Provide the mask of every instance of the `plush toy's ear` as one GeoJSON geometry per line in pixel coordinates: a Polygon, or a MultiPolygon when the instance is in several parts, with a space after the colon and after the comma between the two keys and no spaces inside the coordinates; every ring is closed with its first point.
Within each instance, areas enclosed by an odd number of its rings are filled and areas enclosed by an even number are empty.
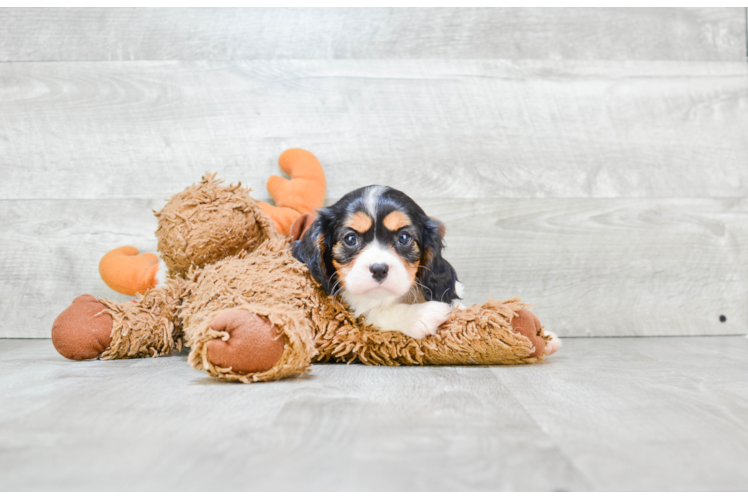
{"type": "Polygon", "coordinates": [[[426,229],[424,233],[423,246],[424,250],[419,273],[419,279],[424,297],[428,300],[450,303],[461,298],[457,295],[456,284],[458,279],[454,268],[442,256],[442,251],[444,247],[443,240],[445,232],[444,224],[436,219],[431,219],[425,224],[426,229]]]}
{"type": "Polygon", "coordinates": [[[329,240],[326,229],[326,219],[321,212],[319,216],[315,219],[304,233],[301,239],[292,243],[292,254],[298,260],[306,264],[312,276],[323,288],[327,294],[331,294],[331,276],[327,271],[327,267],[325,263],[325,254],[328,252],[329,240]]]}

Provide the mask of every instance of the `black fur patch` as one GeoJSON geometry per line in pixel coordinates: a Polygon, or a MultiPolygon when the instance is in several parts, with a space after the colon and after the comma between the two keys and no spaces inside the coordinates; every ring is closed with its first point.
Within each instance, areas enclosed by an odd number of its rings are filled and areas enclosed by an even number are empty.
{"type": "Polygon", "coordinates": [[[370,213],[370,198],[368,194],[376,185],[351,191],[332,206],[320,210],[317,218],[301,240],[294,242],[292,250],[293,256],[307,265],[313,278],[321,284],[326,293],[332,294],[338,291],[333,289],[336,282],[334,261],[341,265],[349,264],[360,251],[375,239],[381,243],[394,249],[407,263],[420,265],[416,277],[425,299],[449,303],[459,298],[455,288],[457,277],[455,270],[442,256],[444,227],[442,223],[427,216],[420,206],[402,192],[388,187],[381,188],[373,206],[375,213],[370,213]],[[375,221],[365,233],[359,233],[345,225],[345,221],[358,211],[366,212],[375,221]],[[387,215],[396,210],[406,215],[412,223],[395,231],[390,231],[382,222],[387,215]]]}

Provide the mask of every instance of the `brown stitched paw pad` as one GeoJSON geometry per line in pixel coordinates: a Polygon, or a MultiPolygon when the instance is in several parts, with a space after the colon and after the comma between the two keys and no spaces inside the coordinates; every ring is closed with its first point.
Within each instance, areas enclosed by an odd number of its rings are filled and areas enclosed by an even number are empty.
{"type": "Polygon", "coordinates": [[[516,312],[519,314],[513,318],[511,322],[511,326],[514,331],[527,337],[533,343],[534,350],[530,357],[538,357],[544,352],[546,344],[545,340],[539,334],[542,325],[536,315],[527,309],[522,309],[516,312]]]}
{"type": "Polygon", "coordinates": [[[113,325],[112,317],[105,312],[106,307],[91,295],[85,294],[74,299],[73,303],[58,316],[52,325],[52,337],[53,345],[62,356],[75,360],[89,359],[98,357],[110,344],[113,325]]]}
{"type": "Polygon", "coordinates": [[[276,327],[265,318],[245,310],[239,309],[224,311],[212,320],[210,328],[216,331],[226,331],[231,337],[227,340],[215,339],[208,342],[207,349],[208,360],[215,365],[224,368],[230,368],[236,372],[249,373],[257,373],[269,370],[279,361],[283,353],[285,343],[283,337],[278,334],[276,327]]]}

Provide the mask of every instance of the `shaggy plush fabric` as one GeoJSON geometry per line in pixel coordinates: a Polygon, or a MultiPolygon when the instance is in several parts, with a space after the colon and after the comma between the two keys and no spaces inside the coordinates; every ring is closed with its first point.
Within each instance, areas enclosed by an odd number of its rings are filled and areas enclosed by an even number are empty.
{"type": "MultiPolygon", "coordinates": [[[[274,380],[306,372],[312,362],[359,362],[370,365],[471,364],[509,364],[534,363],[543,360],[544,353],[533,352],[533,344],[527,337],[512,330],[511,321],[526,306],[518,300],[495,301],[456,310],[435,334],[419,341],[395,331],[380,331],[355,317],[339,299],[327,295],[311,277],[306,266],[292,257],[289,239],[276,231],[273,223],[249,195],[249,190],[238,186],[224,186],[210,174],[206,174],[201,182],[172,197],[164,209],[155,213],[158,219],[158,248],[169,268],[168,283],[144,293],[138,302],[117,303],[103,299],[98,300],[112,320],[111,342],[101,354],[102,359],[165,355],[185,344],[191,348],[189,364],[215,377],[233,381],[249,382],[274,380]],[[229,332],[212,330],[211,325],[220,314],[236,309],[246,310],[262,319],[252,322],[280,335],[284,343],[279,360],[270,369],[255,373],[247,373],[211,362],[208,346],[217,339],[228,340],[229,332]]],[[[81,302],[75,311],[63,313],[79,323],[89,316],[88,303],[81,302]]],[[[62,333],[70,330],[62,321],[57,327],[62,333]]],[[[541,327],[536,334],[547,340],[541,327]]]]}
{"type": "Polygon", "coordinates": [[[180,312],[187,337],[187,345],[192,348],[189,359],[191,366],[205,370],[210,374],[217,377],[245,382],[271,380],[301,373],[307,370],[315,353],[314,342],[314,327],[311,323],[303,305],[310,295],[313,285],[305,267],[291,256],[287,239],[276,235],[264,242],[252,253],[241,252],[235,256],[193,271],[188,276],[189,295],[185,297],[180,312]],[[224,337],[226,333],[213,331],[209,325],[219,313],[234,308],[241,308],[267,318],[286,339],[286,346],[279,362],[270,370],[264,373],[246,374],[212,364],[207,356],[207,343],[211,340],[224,337]]]}
{"type": "Polygon", "coordinates": [[[273,223],[268,219],[254,200],[249,196],[250,190],[239,185],[224,186],[215,178],[216,174],[206,173],[201,183],[192,186],[172,197],[163,209],[154,213],[159,220],[156,235],[158,239],[158,250],[167,266],[170,277],[185,276],[192,266],[199,267],[234,255],[243,250],[251,251],[270,236],[277,234],[273,223]]]}
{"type": "MultiPolygon", "coordinates": [[[[314,361],[357,361],[371,365],[421,365],[426,364],[439,365],[462,364],[513,364],[534,363],[543,359],[543,353],[538,357],[530,357],[533,347],[531,342],[526,337],[511,330],[509,323],[516,312],[525,307],[517,298],[507,301],[490,301],[482,305],[474,305],[468,308],[455,310],[450,317],[438,330],[436,335],[428,336],[422,340],[413,339],[399,332],[378,330],[354,319],[344,305],[322,296],[319,301],[320,311],[317,318],[334,317],[338,320],[316,335],[316,343],[319,354],[314,361]]],[[[549,340],[541,329],[538,334],[549,340]]]]}
{"type": "Polygon", "coordinates": [[[136,302],[119,303],[102,298],[98,301],[106,307],[106,311],[112,318],[113,325],[110,344],[101,354],[101,359],[115,359],[139,357],[156,357],[170,354],[174,349],[181,350],[183,343],[183,336],[178,309],[181,303],[183,288],[180,280],[172,280],[170,286],[156,288],[149,291],[136,302]]]}

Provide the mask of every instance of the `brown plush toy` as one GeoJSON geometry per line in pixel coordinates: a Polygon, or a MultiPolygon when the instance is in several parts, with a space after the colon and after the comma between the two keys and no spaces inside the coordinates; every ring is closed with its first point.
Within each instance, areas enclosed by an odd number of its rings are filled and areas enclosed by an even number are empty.
{"type": "Polygon", "coordinates": [[[201,182],[172,197],[158,216],[158,249],[169,271],[165,283],[153,287],[158,258],[151,254],[139,255],[132,246],[115,250],[103,258],[100,269],[106,282],[128,292],[140,292],[140,301],[120,303],[83,294],[58,316],[52,327],[52,340],[59,353],[70,359],[113,359],[165,355],[185,345],[190,346],[189,364],[215,377],[242,382],[269,381],[304,373],[312,362],[359,362],[372,365],[469,364],[514,364],[538,362],[557,348],[534,315],[518,299],[495,301],[455,310],[435,334],[418,341],[397,331],[380,331],[354,316],[342,300],[327,295],[305,267],[291,255],[289,232],[301,233],[307,215],[323,205],[325,181],[321,166],[311,153],[297,149],[284,152],[278,163],[291,177],[290,181],[274,178],[267,185],[278,205],[274,207],[256,202],[242,186],[224,185],[208,173],[201,182]]]}

